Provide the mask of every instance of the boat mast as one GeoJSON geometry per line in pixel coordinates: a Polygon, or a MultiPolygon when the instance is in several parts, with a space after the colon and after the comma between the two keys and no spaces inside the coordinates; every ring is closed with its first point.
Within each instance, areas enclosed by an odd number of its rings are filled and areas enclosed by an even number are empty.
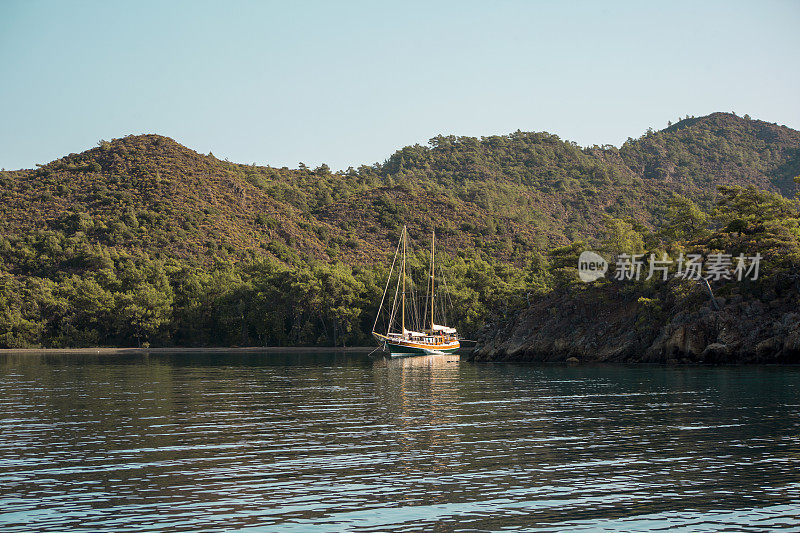
{"type": "Polygon", "coordinates": [[[405,324],[405,300],[406,272],[406,227],[404,224],[402,237],[403,245],[402,268],[402,297],[401,313],[402,333],[404,336],[406,331],[405,324]]]}
{"type": "MultiPolygon", "coordinates": [[[[387,278],[386,284],[376,316],[372,331],[375,333],[381,312],[388,290],[397,258],[399,254],[401,241],[399,241],[391,264],[389,276],[387,278]]],[[[396,306],[396,293],[393,302],[392,312],[390,313],[389,324],[387,330],[387,336],[391,327],[391,323],[393,319],[396,306]]]]}
{"type": "Polygon", "coordinates": [[[435,229],[432,234],[431,261],[431,271],[430,290],[431,288],[430,297],[430,301],[431,305],[430,309],[431,315],[431,334],[435,333],[434,332],[434,289],[435,267],[435,229]]]}

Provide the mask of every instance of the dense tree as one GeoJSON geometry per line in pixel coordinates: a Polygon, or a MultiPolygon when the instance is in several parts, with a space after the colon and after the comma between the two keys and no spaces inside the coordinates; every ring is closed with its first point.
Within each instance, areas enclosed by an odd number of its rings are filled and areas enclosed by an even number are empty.
{"type": "Polygon", "coordinates": [[[708,217],[695,202],[681,195],[676,194],[668,203],[666,213],[665,220],[661,230],[661,234],[666,241],[688,241],[699,237],[706,233],[706,226],[708,217]]]}
{"type": "Polygon", "coordinates": [[[604,222],[604,231],[601,242],[602,250],[612,257],[618,256],[620,254],[635,254],[644,252],[644,240],[641,234],[636,230],[631,222],[612,217],[607,217],[604,222]]]}
{"type": "Polygon", "coordinates": [[[760,190],[752,186],[746,188],[725,186],[720,186],[718,204],[715,211],[717,220],[728,226],[732,224],[735,231],[743,225],[762,223],[768,220],[783,218],[794,215],[799,211],[797,202],[768,191],[760,190]]]}

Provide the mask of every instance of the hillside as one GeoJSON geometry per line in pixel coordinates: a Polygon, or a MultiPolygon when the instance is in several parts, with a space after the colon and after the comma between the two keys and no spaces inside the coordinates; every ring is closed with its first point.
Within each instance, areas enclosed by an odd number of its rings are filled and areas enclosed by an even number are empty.
{"type": "Polygon", "coordinates": [[[40,228],[82,230],[95,242],[126,249],[147,251],[157,256],[166,254],[206,261],[217,255],[225,257],[276,253],[278,246],[287,245],[303,255],[324,257],[326,246],[319,235],[328,235],[334,240],[342,234],[338,229],[323,223],[255,183],[262,179],[282,179],[276,170],[237,165],[199,154],[167,138],[155,135],[121,137],[79,154],[72,154],[32,170],[2,173],[2,230],[7,235],[26,235],[40,228]]]}
{"type": "Polygon", "coordinates": [[[751,186],[791,197],[798,191],[792,178],[800,173],[800,131],[722,112],[703,117],[687,118],[660,131],[651,131],[618,147],[582,147],[551,134],[522,132],[481,138],[437,136],[426,146],[407,146],[382,163],[334,173],[328,167],[287,169],[233,163],[198,153],[164,136],[148,135],[122,137],[34,168],[0,173],[0,345],[132,344],[147,340],[163,344],[363,342],[387,257],[404,222],[409,225],[412,241],[421,249],[434,228],[454,280],[459,322],[468,332],[480,327],[484,315],[519,298],[549,250],[579,240],[595,242],[603,236],[607,217],[631,222],[643,234],[662,226],[675,193],[710,211],[719,186],[751,186]],[[94,295],[88,315],[76,311],[89,282],[94,295]],[[323,297],[333,298],[324,314],[315,308],[323,297]],[[102,321],[126,315],[136,326],[117,320],[112,327],[102,321]]]}
{"type": "Polygon", "coordinates": [[[5,235],[25,235],[36,229],[70,226],[69,218],[81,218],[82,227],[94,242],[205,261],[213,257],[284,256],[288,248],[302,258],[339,259],[349,263],[381,262],[403,222],[410,224],[412,235],[424,236],[438,228],[445,249],[477,248],[502,259],[520,262],[530,250],[598,236],[603,214],[634,218],[651,227],[661,219],[665,202],[675,191],[708,206],[718,185],[750,185],[792,196],[798,187],[791,179],[800,173],[800,131],[718,112],[707,117],[686,119],[659,132],[651,132],[620,147],[580,147],[547,133],[522,133],[482,138],[435,137],[429,146],[407,146],[381,164],[333,174],[327,168],[291,170],[236,164],[196,153],[168,138],[154,135],[131,136],[107,142],[80,154],[72,154],[32,170],[0,173],[0,227],[5,235]]]}

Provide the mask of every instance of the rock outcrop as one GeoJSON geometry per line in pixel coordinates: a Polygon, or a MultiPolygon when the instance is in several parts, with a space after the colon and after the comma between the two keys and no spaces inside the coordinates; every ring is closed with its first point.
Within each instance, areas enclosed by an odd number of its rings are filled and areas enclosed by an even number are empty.
{"type": "Polygon", "coordinates": [[[737,295],[728,300],[717,298],[718,311],[698,294],[693,305],[679,304],[668,305],[656,299],[625,297],[607,290],[575,294],[553,293],[544,297],[517,315],[487,326],[479,336],[479,342],[471,357],[476,360],[533,361],[687,363],[723,364],[736,363],[800,363],[800,292],[791,291],[781,296],[775,295],[767,301],[756,299],[747,300],[737,295]]]}

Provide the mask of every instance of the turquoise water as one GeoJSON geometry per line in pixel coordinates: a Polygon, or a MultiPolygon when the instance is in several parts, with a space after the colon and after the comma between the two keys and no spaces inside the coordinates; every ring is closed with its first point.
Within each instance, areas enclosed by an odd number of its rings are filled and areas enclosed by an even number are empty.
{"type": "Polygon", "coordinates": [[[800,368],[703,368],[473,364],[448,356],[373,361],[364,354],[318,353],[97,356],[59,355],[0,355],[0,530],[5,531],[440,531],[646,531],[650,530],[729,531],[800,530],[800,368]]]}

